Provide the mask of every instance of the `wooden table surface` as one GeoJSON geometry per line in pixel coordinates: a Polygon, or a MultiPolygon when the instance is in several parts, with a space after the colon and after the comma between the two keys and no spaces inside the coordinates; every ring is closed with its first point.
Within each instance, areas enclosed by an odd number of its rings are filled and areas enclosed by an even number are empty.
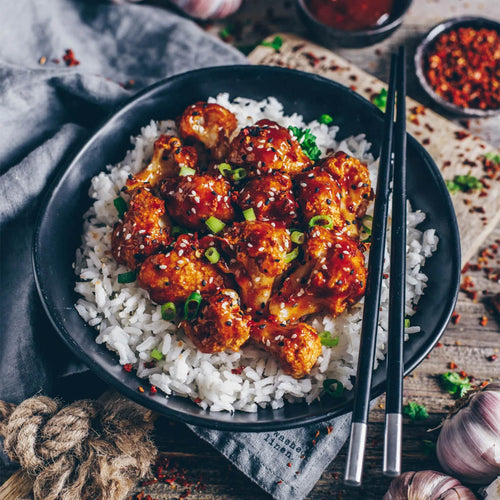
{"type": "MultiPolygon", "coordinates": [[[[456,324],[450,323],[440,342],[425,361],[405,380],[404,402],[415,401],[426,406],[429,412],[429,419],[415,423],[405,419],[403,445],[403,470],[440,470],[436,457],[424,446],[423,440],[435,441],[438,433],[426,431],[437,426],[454,400],[443,388],[438,377],[456,364],[455,371],[463,370],[480,381],[500,378],[500,360],[488,361],[489,357],[497,353],[500,342],[500,312],[493,307],[494,297],[500,293],[500,255],[495,249],[500,240],[500,228],[497,228],[484,243],[478,253],[469,263],[474,265],[462,275],[471,278],[477,294],[460,292],[456,308],[459,320],[456,324]],[[489,270],[474,269],[479,257],[489,270]],[[484,263],[485,253],[491,256],[484,263]]],[[[200,479],[204,485],[203,491],[191,491],[189,499],[265,499],[270,497],[210,446],[199,439],[185,426],[162,418],[158,421],[156,440],[160,450],[174,466],[187,469],[188,478],[195,481],[200,479]]],[[[385,81],[388,70],[389,52],[402,43],[406,44],[411,58],[419,40],[434,25],[446,18],[461,15],[479,15],[500,19],[500,2],[489,0],[467,2],[454,0],[415,0],[401,29],[386,41],[366,49],[339,49],[335,52],[373,75],[385,81]]],[[[382,395],[371,413],[363,485],[361,489],[349,489],[343,486],[342,481],[346,458],[346,445],[325,471],[307,499],[332,498],[337,499],[381,499],[391,482],[381,473],[383,439],[384,399],[382,395]]],[[[221,29],[229,26],[234,35],[229,41],[238,46],[245,46],[257,43],[270,33],[281,32],[293,33],[308,37],[296,14],[293,2],[286,0],[268,2],[264,0],[250,0],[231,18],[215,24],[206,24],[205,28],[217,36],[221,29]]],[[[471,131],[496,147],[500,147],[500,118],[484,120],[471,120],[466,124],[471,131]]],[[[433,108],[420,88],[413,72],[408,73],[408,95],[433,108]]],[[[177,484],[177,488],[146,489],[148,493],[159,498],[178,498],[185,488],[177,484]]]]}

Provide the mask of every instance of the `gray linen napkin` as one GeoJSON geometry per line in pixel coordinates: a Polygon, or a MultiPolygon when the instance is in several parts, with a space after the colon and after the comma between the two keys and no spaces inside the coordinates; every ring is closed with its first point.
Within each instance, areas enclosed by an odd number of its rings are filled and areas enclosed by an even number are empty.
{"type": "MultiPolygon", "coordinates": [[[[57,337],[44,313],[36,292],[31,264],[31,247],[35,221],[42,194],[58,168],[63,167],[77,149],[106,116],[139,89],[169,75],[205,66],[246,62],[240,53],[206,34],[193,23],[166,10],[140,5],[124,5],[72,0],[17,0],[0,4],[0,371],[0,399],[18,402],[40,391],[53,395],[56,378],[85,369],[66,350],[57,337]],[[63,60],[66,49],[72,49],[79,64],[68,68],[63,60]]],[[[324,469],[338,452],[348,434],[349,417],[342,417],[332,422],[278,433],[239,434],[192,428],[195,432],[218,449],[241,470],[276,498],[302,498],[310,491],[324,469]],[[328,425],[333,425],[333,432],[328,433],[328,425]]],[[[0,481],[13,468],[0,454],[0,481]]]]}

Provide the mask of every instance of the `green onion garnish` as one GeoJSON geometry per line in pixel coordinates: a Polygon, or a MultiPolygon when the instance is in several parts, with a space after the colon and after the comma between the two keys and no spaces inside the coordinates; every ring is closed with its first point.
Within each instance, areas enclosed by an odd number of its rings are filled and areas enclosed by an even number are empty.
{"type": "Polygon", "coordinates": [[[247,173],[245,169],[243,168],[238,168],[234,170],[231,173],[233,180],[238,181],[246,177],[247,177],[247,173]]]}
{"type": "Polygon", "coordinates": [[[227,163],[222,163],[218,165],[218,168],[221,174],[225,177],[232,171],[232,166],[227,163]]]}
{"type": "Polygon", "coordinates": [[[175,319],[176,315],[176,307],[174,303],[172,302],[168,302],[166,303],[161,305],[161,314],[163,319],[167,321],[171,321],[175,319]]]}
{"type": "Polygon", "coordinates": [[[380,93],[375,95],[372,99],[372,102],[383,112],[385,112],[387,101],[387,89],[383,88],[380,93]]]}
{"type": "Polygon", "coordinates": [[[312,217],[309,222],[309,226],[311,227],[316,226],[321,226],[330,229],[333,227],[333,220],[331,216],[329,215],[319,215],[312,217]]]}
{"type": "Polygon", "coordinates": [[[216,248],[214,247],[209,247],[205,252],[205,256],[210,262],[214,264],[218,262],[220,259],[220,255],[216,248]]]}
{"type": "Polygon", "coordinates": [[[243,211],[243,215],[246,221],[252,221],[256,220],[256,218],[255,213],[253,208],[250,208],[243,211]]]}
{"type": "Polygon", "coordinates": [[[323,387],[326,393],[327,394],[332,397],[336,398],[341,396],[343,392],[344,388],[343,384],[339,381],[336,379],[326,379],[323,383],[323,387]]]}
{"type": "Polygon", "coordinates": [[[122,273],[118,275],[118,283],[124,284],[134,282],[136,279],[136,272],[134,271],[130,271],[128,272],[122,273]]]}
{"type": "Polygon", "coordinates": [[[293,250],[285,255],[285,262],[288,263],[292,261],[299,256],[299,251],[298,247],[295,247],[293,250]]]}
{"type": "Polygon", "coordinates": [[[163,355],[158,349],[154,348],[151,352],[150,354],[151,358],[152,358],[158,361],[161,361],[164,357],[163,355]]]}
{"type": "Polygon", "coordinates": [[[118,218],[123,218],[124,215],[128,208],[126,202],[122,197],[118,197],[113,200],[113,203],[118,213],[118,218]]]}
{"type": "Polygon", "coordinates": [[[278,53],[281,47],[282,47],[283,41],[282,37],[278,35],[270,42],[266,41],[262,41],[260,45],[274,49],[278,53]]]}
{"type": "Polygon", "coordinates": [[[305,236],[303,232],[295,231],[294,230],[291,234],[291,241],[294,243],[299,244],[303,244],[305,240],[305,236]]]}
{"type": "Polygon", "coordinates": [[[200,306],[202,299],[201,295],[197,292],[193,292],[188,298],[185,303],[184,308],[184,319],[192,320],[197,316],[200,306]]]}
{"type": "Polygon", "coordinates": [[[339,340],[339,336],[333,337],[331,337],[331,333],[327,331],[325,331],[318,334],[319,339],[320,337],[321,344],[327,347],[334,347],[338,345],[339,340]]]}
{"type": "Polygon", "coordinates": [[[188,167],[183,166],[180,168],[179,175],[181,176],[185,176],[192,175],[196,174],[196,170],[193,169],[188,167]]]}
{"type": "Polygon", "coordinates": [[[213,216],[210,216],[205,222],[205,223],[208,227],[214,234],[219,232],[225,227],[225,223],[213,216]]]}
{"type": "Polygon", "coordinates": [[[323,114],[318,118],[319,123],[328,125],[329,124],[333,122],[333,118],[329,115],[327,114],[323,114]]]}
{"type": "Polygon", "coordinates": [[[410,319],[406,318],[404,321],[404,328],[409,328],[410,326],[410,319]]]}
{"type": "Polygon", "coordinates": [[[293,134],[299,143],[303,151],[312,161],[316,162],[320,158],[321,154],[321,150],[317,146],[316,141],[316,137],[311,132],[309,128],[304,130],[297,127],[289,126],[289,129],[293,134]]]}

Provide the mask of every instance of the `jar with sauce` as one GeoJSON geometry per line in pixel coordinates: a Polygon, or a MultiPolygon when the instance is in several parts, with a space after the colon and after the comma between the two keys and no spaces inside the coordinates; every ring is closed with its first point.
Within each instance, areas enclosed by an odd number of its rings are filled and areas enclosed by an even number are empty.
{"type": "Polygon", "coordinates": [[[340,30],[353,31],[361,30],[378,27],[388,21],[393,8],[394,0],[306,0],[307,7],[311,13],[319,21],[324,24],[340,30]]]}

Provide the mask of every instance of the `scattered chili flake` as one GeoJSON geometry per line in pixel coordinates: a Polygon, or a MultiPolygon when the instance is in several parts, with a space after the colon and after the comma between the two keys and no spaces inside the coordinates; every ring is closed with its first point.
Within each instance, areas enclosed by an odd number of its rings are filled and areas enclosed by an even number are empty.
{"type": "Polygon", "coordinates": [[[315,446],[316,446],[316,440],[312,440],[312,445],[315,446]]]}
{"type": "Polygon", "coordinates": [[[480,325],[484,327],[485,326],[486,326],[488,322],[488,318],[487,317],[483,315],[480,319],[480,325]]]}
{"type": "Polygon", "coordinates": [[[452,320],[453,324],[458,324],[461,318],[461,315],[459,313],[455,312],[452,315],[452,320]]]}
{"type": "Polygon", "coordinates": [[[128,372],[131,372],[133,368],[132,365],[133,364],[128,363],[124,365],[123,364],[123,369],[128,372]]]}
{"type": "Polygon", "coordinates": [[[232,375],[233,374],[240,375],[242,372],[244,368],[241,366],[236,368],[235,368],[231,370],[232,375]]]}
{"type": "Polygon", "coordinates": [[[315,438],[317,438],[320,434],[320,430],[317,430],[315,434],[315,438]]]}
{"type": "Polygon", "coordinates": [[[496,109],[500,107],[500,95],[498,91],[500,87],[500,60],[497,55],[500,48],[500,34],[494,30],[484,28],[477,30],[471,27],[463,27],[442,33],[430,49],[426,59],[424,69],[427,80],[437,94],[447,101],[460,107],[479,109],[496,109]]]}
{"type": "Polygon", "coordinates": [[[469,132],[458,130],[460,131],[455,131],[454,135],[457,140],[462,140],[470,136],[471,135],[469,132]]]}
{"type": "Polygon", "coordinates": [[[80,62],[75,58],[74,53],[72,49],[67,49],[63,57],[63,61],[65,62],[67,66],[71,67],[72,66],[76,66],[80,64],[80,62]]]}
{"type": "Polygon", "coordinates": [[[460,376],[463,378],[467,377],[467,373],[463,370],[460,370],[462,371],[459,371],[460,376]]]}
{"type": "Polygon", "coordinates": [[[150,391],[149,391],[151,395],[153,395],[157,393],[157,389],[153,384],[150,388],[150,391]]]}
{"type": "Polygon", "coordinates": [[[449,362],[449,368],[453,370],[457,368],[459,366],[454,362],[449,362]]]}
{"type": "Polygon", "coordinates": [[[331,434],[331,433],[333,430],[333,426],[329,425],[327,427],[327,434],[331,434]]]}
{"type": "Polygon", "coordinates": [[[193,401],[198,404],[201,403],[202,399],[198,397],[193,401]]]}
{"type": "Polygon", "coordinates": [[[438,342],[436,345],[437,348],[440,348],[444,345],[440,342],[438,342]]]}
{"type": "Polygon", "coordinates": [[[287,464],[287,467],[291,467],[292,465],[289,461],[287,464]]]}
{"type": "Polygon", "coordinates": [[[281,480],[277,481],[276,485],[277,484],[278,485],[282,484],[282,482],[281,480]]]}
{"type": "Polygon", "coordinates": [[[144,393],[144,388],[142,386],[138,386],[138,391],[142,393],[144,393]]]}
{"type": "Polygon", "coordinates": [[[43,56],[39,58],[39,64],[42,65],[46,64],[47,60],[47,57],[43,56]]]}

